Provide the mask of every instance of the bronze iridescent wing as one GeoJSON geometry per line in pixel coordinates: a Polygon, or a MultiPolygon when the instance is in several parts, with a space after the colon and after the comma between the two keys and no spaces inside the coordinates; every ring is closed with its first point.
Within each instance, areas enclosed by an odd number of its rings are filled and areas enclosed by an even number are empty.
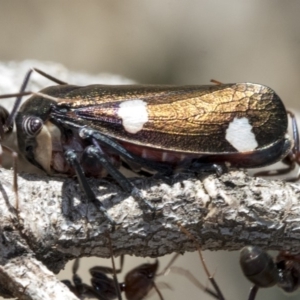
{"type": "Polygon", "coordinates": [[[283,103],[273,90],[263,85],[248,83],[199,86],[119,86],[97,85],[77,88],[64,94],[57,104],[57,110],[66,109],[64,118],[82,125],[87,125],[114,139],[145,147],[190,153],[227,153],[252,151],[266,147],[279,140],[283,139],[287,129],[287,114],[283,103]]]}

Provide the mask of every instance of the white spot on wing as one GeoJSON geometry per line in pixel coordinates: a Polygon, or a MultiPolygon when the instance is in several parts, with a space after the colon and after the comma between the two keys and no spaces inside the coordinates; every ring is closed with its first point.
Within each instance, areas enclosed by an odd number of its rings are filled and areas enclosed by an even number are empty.
{"type": "Polygon", "coordinates": [[[144,125],[148,120],[147,103],[142,100],[137,99],[135,100],[131,100],[125,101],[120,104],[118,112],[118,116],[122,119],[122,123],[125,130],[130,133],[134,134],[142,130],[144,125]]]}
{"type": "Polygon", "coordinates": [[[252,131],[252,127],[247,118],[243,117],[244,118],[234,118],[232,122],[229,125],[229,126],[226,131],[226,140],[236,149],[241,152],[249,151],[253,151],[258,145],[254,134],[252,131]]]}

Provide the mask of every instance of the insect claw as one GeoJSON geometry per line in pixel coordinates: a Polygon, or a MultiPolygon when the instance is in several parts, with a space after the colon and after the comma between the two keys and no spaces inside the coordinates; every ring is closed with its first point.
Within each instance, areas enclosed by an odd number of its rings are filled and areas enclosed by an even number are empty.
{"type": "Polygon", "coordinates": [[[144,206],[148,209],[152,211],[150,212],[154,212],[156,211],[156,207],[153,206],[149,201],[144,198],[142,192],[137,187],[133,186],[133,188],[131,192],[131,194],[133,197],[135,199],[144,206]]]}
{"type": "Polygon", "coordinates": [[[213,164],[212,167],[212,169],[214,169],[216,174],[218,175],[216,176],[220,176],[227,172],[227,168],[225,164],[213,164]]]}
{"type": "Polygon", "coordinates": [[[212,173],[218,175],[216,176],[220,176],[223,174],[227,172],[227,168],[225,164],[206,163],[200,162],[197,160],[195,160],[190,166],[188,169],[190,171],[200,173],[212,173]]]}
{"type": "Polygon", "coordinates": [[[105,217],[114,228],[117,224],[118,225],[116,221],[114,221],[108,213],[106,209],[102,206],[102,203],[99,207],[98,205],[98,208],[105,217]]]}

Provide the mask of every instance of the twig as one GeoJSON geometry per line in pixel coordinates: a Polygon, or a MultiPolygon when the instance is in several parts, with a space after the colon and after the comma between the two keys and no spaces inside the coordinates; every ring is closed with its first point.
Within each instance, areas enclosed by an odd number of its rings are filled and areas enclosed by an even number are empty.
{"type": "MultiPolygon", "coordinates": [[[[264,180],[247,176],[243,171],[233,171],[219,177],[212,175],[201,179],[189,174],[178,174],[168,178],[140,178],[132,180],[143,192],[146,199],[155,203],[158,210],[155,216],[142,210],[134,199],[113,183],[102,180],[90,179],[90,183],[99,200],[105,205],[113,219],[122,223],[114,230],[93,204],[88,204],[76,180],[24,174],[19,175],[19,218],[15,212],[15,196],[12,190],[12,171],[1,170],[0,193],[2,239],[17,241],[15,236],[21,231],[20,237],[25,248],[29,247],[46,266],[57,273],[71,257],[85,256],[109,257],[110,253],[105,233],[110,233],[114,253],[118,255],[123,254],[157,257],[173,252],[196,251],[194,243],[177,226],[178,221],[184,226],[198,239],[201,249],[222,250],[237,250],[246,245],[257,245],[267,249],[287,250],[293,252],[298,252],[300,241],[299,213],[300,184],[264,180]]],[[[0,248],[1,256],[7,256],[7,248],[0,248]]]]}

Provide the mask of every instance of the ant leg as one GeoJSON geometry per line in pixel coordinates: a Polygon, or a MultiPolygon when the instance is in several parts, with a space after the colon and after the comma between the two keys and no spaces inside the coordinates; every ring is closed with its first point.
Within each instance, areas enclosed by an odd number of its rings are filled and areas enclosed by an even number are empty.
{"type": "Polygon", "coordinates": [[[53,82],[58,84],[59,85],[66,85],[69,84],[65,82],[52,76],[49,74],[44,72],[39,69],[35,68],[32,68],[33,72],[34,71],[53,82]]]}
{"type": "Polygon", "coordinates": [[[19,93],[15,102],[12,110],[10,114],[6,120],[4,129],[5,131],[9,128],[11,127],[16,115],[22,100],[23,94],[27,86],[31,75],[33,71],[32,69],[30,70],[29,70],[25,76],[25,77],[21,86],[19,93]]]}
{"type": "Polygon", "coordinates": [[[102,213],[111,224],[113,226],[117,225],[117,224],[110,216],[107,212],[102,203],[97,199],[88,182],[85,176],[81,166],[77,159],[77,157],[74,151],[73,150],[69,150],[65,152],[65,155],[66,159],[74,169],[76,173],[79,183],[82,189],[86,195],[88,200],[93,203],[99,208],[102,213]]]}
{"type": "MultiPolygon", "coordinates": [[[[114,259],[112,246],[111,239],[108,233],[109,246],[111,254],[112,267],[113,271],[113,276],[116,292],[118,299],[118,300],[122,300],[121,292],[120,287],[117,276],[117,272],[114,259]]],[[[121,256],[121,264],[120,271],[122,270],[123,266],[123,256],[121,256]]]]}
{"type": "Polygon", "coordinates": [[[6,132],[12,125],[18,110],[21,103],[22,97],[25,95],[29,95],[33,93],[31,92],[25,92],[25,90],[27,86],[31,76],[34,71],[54,82],[60,85],[64,85],[68,84],[64,82],[38,69],[34,68],[29,70],[26,74],[20,89],[19,93],[15,94],[5,95],[1,95],[0,99],[1,98],[6,98],[14,96],[18,96],[15,102],[12,110],[10,114],[6,120],[4,127],[4,131],[6,132]]]}
{"type": "Polygon", "coordinates": [[[13,98],[20,96],[22,97],[24,96],[28,96],[33,94],[33,92],[29,91],[25,91],[21,93],[19,92],[17,93],[3,94],[0,95],[0,99],[13,98]]]}
{"type": "Polygon", "coordinates": [[[72,276],[73,282],[77,290],[79,290],[81,288],[82,284],[82,280],[77,273],[77,272],[79,268],[79,263],[80,259],[78,258],[76,258],[74,262],[72,267],[72,271],[73,277],[72,276]]]}
{"type": "Polygon", "coordinates": [[[15,208],[18,216],[19,214],[19,203],[18,184],[17,176],[18,170],[18,162],[17,164],[18,159],[18,155],[15,151],[8,147],[0,144],[0,166],[2,163],[2,154],[4,149],[7,153],[8,151],[12,157],[13,161],[13,190],[15,194],[16,203],[15,204],[15,208]]]}
{"type": "Polygon", "coordinates": [[[255,300],[257,293],[259,289],[260,288],[256,285],[254,285],[250,288],[250,292],[249,295],[248,300],[255,300]]]}
{"type": "Polygon", "coordinates": [[[222,300],[226,300],[225,299],[220,289],[213,276],[210,274],[205,262],[201,249],[199,247],[198,251],[200,259],[206,274],[214,288],[218,296],[218,299],[222,300]]]}
{"type": "Polygon", "coordinates": [[[153,287],[157,293],[160,299],[160,300],[164,300],[162,293],[160,291],[154,281],[153,283],[153,287]]]}
{"type": "Polygon", "coordinates": [[[171,259],[167,265],[160,273],[156,275],[157,277],[162,275],[166,276],[169,272],[170,271],[174,273],[174,272],[178,274],[182,275],[186,277],[197,287],[205,292],[209,294],[213,297],[217,299],[219,299],[218,294],[210,289],[206,287],[194,277],[194,276],[191,272],[180,267],[178,267],[172,266],[175,261],[179,256],[181,254],[177,253],[171,258],[171,259]]]}
{"type": "Polygon", "coordinates": [[[197,246],[200,259],[202,265],[206,274],[212,285],[217,295],[217,299],[221,300],[225,300],[225,298],[214,278],[210,273],[207,267],[204,259],[202,253],[201,249],[195,237],[183,226],[179,223],[176,225],[178,225],[182,232],[186,234],[190,239],[194,241],[197,246]]]}
{"type": "Polygon", "coordinates": [[[174,255],[173,255],[171,259],[164,269],[159,273],[155,276],[163,276],[161,275],[166,276],[169,272],[171,267],[175,261],[179,256],[181,254],[177,253],[174,255]]]}
{"type": "Polygon", "coordinates": [[[197,280],[193,274],[189,271],[183,268],[174,266],[170,268],[171,272],[179,274],[188,278],[188,280],[192,282],[195,286],[204,292],[210,294],[213,298],[218,299],[219,299],[218,294],[202,284],[201,282],[197,280]]]}

